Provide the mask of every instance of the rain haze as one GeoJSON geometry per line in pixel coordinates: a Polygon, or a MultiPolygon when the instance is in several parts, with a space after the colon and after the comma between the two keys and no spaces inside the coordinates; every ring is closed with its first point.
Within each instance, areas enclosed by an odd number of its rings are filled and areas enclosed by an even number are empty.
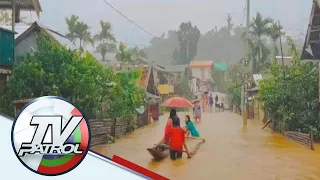
{"type": "MultiPolygon", "coordinates": [[[[172,29],[177,29],[182,21],[191,21],[193,25],[197,25],[201,32],[204,33],[210,30],[215,26],[221,27],[226,24],[227,13],[230,13],[234,24],[240,24],[245,23],[245,0],[199,0],[195,1],[191,0],[164,0],[160,1],[156,0],[109,0],[108,2],[124,14],[137,23],[156,36],[158,36],[172,29]]],[[[84,21],[90,25],[93,32],[99,31],[99,20],[105,20],[110,22],[113,26],[114,33],[119,41],[127,41],[131,44],[148,44],[151,36],[142,31],[134,25],[117,13],[101,0],[57,0],[53,1],[47,0],[40,0],[43,10],[40,20],[46,25],[62,32],[66,32],[67,28],[65,22],[65,18],[73,14],[77,15],[84,21]]],[[[297,36],[301,35],[301,28],[306,29],[312,1],[300,0],[256,0],[251,2],[251,17],[259,10],[262,15],[272,17],[273,19],[280,20],[286,31],[290,32],[293,36],[297,36]]]]}

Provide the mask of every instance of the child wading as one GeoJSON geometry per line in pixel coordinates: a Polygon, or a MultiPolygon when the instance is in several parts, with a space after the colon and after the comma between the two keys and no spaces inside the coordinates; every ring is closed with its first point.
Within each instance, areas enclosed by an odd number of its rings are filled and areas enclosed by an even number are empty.
{"type": "Polygon", "coordinates": [[[178,116],[174,116],[172,120],[172,127],[169,128],[168,133],[166,133],[164,140],[161,141],[158,145],[159,145],[165,142],[165,141],[169,141],[170,151],[170,157],[173,161],[174,160],[182,158],[183,151],[183,147],[184,147],[188,155],[189,158],[190,154],[187,147],[187,146],[185,142],[185,132],[180,126],[180,120],[178,116]]]}
{"type": "Polygon", "coordinates": [[[187,135],[191,134],[192,137],[199,137],[199,133],[197,129],[195,128],[194,123],[190,120],[190,116],[188,115],[185,116],[186,128],[186,133],[187,135]]]}

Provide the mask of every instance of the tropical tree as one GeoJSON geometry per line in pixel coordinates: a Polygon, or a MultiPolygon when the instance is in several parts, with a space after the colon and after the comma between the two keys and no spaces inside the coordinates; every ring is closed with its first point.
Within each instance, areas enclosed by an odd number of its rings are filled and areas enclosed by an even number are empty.
{"type": "Polygon", "coordinates": [[[256,73],[261,61],[262,53],[262,48],[264,43],[262,39],[263,37],[268,35],[270,31],[270,24],[274,21],[270,18],[264,18],[258,11],[257,13],[250,25],[250,30],[249,34],[250,38],[252,38],[257,47],[258,51],[257,53],[257,57],[256,61],[254,58],[252,61],[252,67],[253,73],[256,73]]]}
{"type": "Polygon", "coordinates": [[[69,18],[65,18],[66,23],[68,27],[68,31],[69,31],[66,35],[70,40],[74,42],[77,40],[79,41],[79,48],[82,53],[84,50],[84,45],[90,43],[93,45],[94,43],[91,33],[89,30],[90,28],[85,22],[81,21],[79,21],[79,17],[75,15],[73,15],[69,18]]]}
{"type": "Polygon", "coordinates": [[[279,52],[277,44],[276,44],[280,37],[281,36],[285,35],[286,34],[282,31],[283,27],[277,23],[275,22],[273,22],[269,30],[269,35],[273,43],[273,55],[274,57],[279,54],[279,52]]]}
{"type": "Polygon", "coordinates": [[[126,47],[124,43],[121,42],[118,49],[119,49],[119,51],[116,56],[117,60],[121,62],[130,62],[132,59],[133,52],[128,48],[126,47]]]}
{"type": "Polygon", "coordinates": [[[318,102],[318,68],[311,63],[304,63],[298,58],[300,57],[291,37],[287,37],[288,44],[290,47],[290,54],[293,58],[292,66],[287,66],[283,67],[274,61],[270,69],[270,76],[265,78],[259,82],[259,95],[258,97],[266,109],[268,109],[272,115],[274,129],[281,132],[288,131],[298,131],[305,133],[313,132],[316,139],[320,139],[320,130],[318,102]]]}
{"type": "Polygon", "coordinates": [[[193,26],[190,22],[184,23],[184,22],[180,25],[178,33],[177,31],[178,36],[179,46],[179,50],[175,50],[173,56],[173,58],[177,64],[188,64],[193,60],[197,53],[197,49],[198,43],[200,36],[201,36],[200,31],[197,27],[198,26],[193,26]]]}
{"type": "Polygon", "coordinates": [[[108,22],[100,21],[101,31],[100,31],[94,36],[94,40],[98,42],[99,42],[99,44],[96,49],[101,54],[103,61],[105,61],[105,57],[107,52],[116,52],[117,50],[117,48],[115,44],[116,40],[112,32],[112,27],[110,23],[108,22]]]}

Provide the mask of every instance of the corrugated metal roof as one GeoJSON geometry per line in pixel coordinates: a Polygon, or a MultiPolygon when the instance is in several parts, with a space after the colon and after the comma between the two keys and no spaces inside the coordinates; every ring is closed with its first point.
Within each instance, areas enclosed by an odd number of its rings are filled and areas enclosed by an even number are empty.
{"type": "Polygon", "coordinates": [[[169,65],[171,66],[166,66],[165,69],[166,71],[173,72],[184,72],[188,66],[189,65],[169,65]]]}
{"type": "MultiPolygon", "coordinates": [[[[62,34],[44,25],[40,22],[39,21],[35,21],[32,25],[18,24],[15,27],[15,32],[16,30],[17,34],[15,34],[15,39],[17,39],[19,37],[30,28],[35,24],[40,28],[44,30],[53,38],[62,45],[67,47],[68,48],[73,49],[71,50],[77,49],[76,45],[65,36],[62,34]]],[[[0,26],[3,28],[11,30],[11,26],[0,26]]]]}

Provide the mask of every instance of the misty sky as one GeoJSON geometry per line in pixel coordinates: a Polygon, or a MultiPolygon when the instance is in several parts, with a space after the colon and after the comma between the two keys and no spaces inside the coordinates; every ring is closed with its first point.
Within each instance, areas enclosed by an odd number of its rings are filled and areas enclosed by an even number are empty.
{"type": "MultiPolygon", "coordinates": [[[[227,13],[231,13],[234,23],[237,24],[245,23],[244,16],[245,0],[106,0],[110,3],[124,14],[142,26],[154,35],[159,36],[170,29],[177,29],[182,21],[190,21],[198,26],[202,32],[206,32],[216,26],[220,27],[226,24],[227,13]]],[[[106,20],[112,23],[114,33],[119,41],[126,41],[130,44],[147,44],[151,36],[140,30],[114,11],[101,0],[40,0],[43,10],[40,20],[45,25],[63,33],[66,33],[65,17],[74,14],[79,16],[84,21],[88,23],[91,27],[92,32],[97,32],[99,27],[99,20],[106,20]]],[[[281,23],[290,34],[295,37],[301,35],[301,29],[306,29],[312,3],[312,0],[251,0],[251,16],[255,15],[258,10],[264,15],[280,20],[281,23]]],[[[32,19],[35,19],[36,15],[32,15],[32,19]]],[[[30,13],[25,14],[30,15],[30,13]]]]}

